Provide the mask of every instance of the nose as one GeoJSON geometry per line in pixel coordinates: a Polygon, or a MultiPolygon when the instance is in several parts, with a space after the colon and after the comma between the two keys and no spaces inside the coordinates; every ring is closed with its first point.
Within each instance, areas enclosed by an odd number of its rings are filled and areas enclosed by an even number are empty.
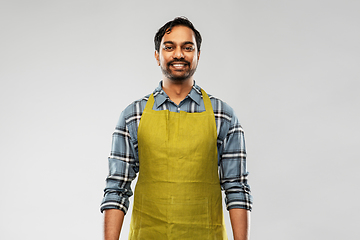
{"type": "Polygon", "coordinates": [[[181,47],[179,45],[178,48],[177,46],[173,52],[173,58],[175,59],[179,59],[184,58],[184,55],[181,47]]]}

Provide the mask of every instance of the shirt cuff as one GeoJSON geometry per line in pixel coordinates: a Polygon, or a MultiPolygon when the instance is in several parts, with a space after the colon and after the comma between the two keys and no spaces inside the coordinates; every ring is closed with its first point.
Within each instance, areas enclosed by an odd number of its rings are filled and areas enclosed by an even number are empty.
{"type": "Polygon", "coordinates": [[[225,192],[226,195],[225,200],[227,210],[238,208],[245,209],[250,211],[252,210],[253,198],[248,189],[249,188],[233,188],[226,191],[225,192]]]}
{"type": "Polygon", "coordinates": [[[118,193],[108,193],[104,197],[100,207],[100,211],[103,212],[104,210],[111,209],[118,209],[123,211],[125,215],[127,212],[129,207],[129,203],[128,198],[122,196],[117,194],[118,193]]]}

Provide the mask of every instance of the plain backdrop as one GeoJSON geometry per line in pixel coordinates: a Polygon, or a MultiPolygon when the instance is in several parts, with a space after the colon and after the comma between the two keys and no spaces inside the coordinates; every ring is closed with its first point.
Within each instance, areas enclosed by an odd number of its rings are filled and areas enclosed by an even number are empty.
{"type": "MultiPolygon", "coordinates": [[[[0,147],[0,175],[1,185],[0,220],[0,239],[53,239],[101,239],[103,217],[99,210],[108,171],[107,160],[111,144],[111,136],[121,111],[133,101],[153,91],[161,79],[161,72],[155,61],[153,39],[155,33],[163,24],[177,16],[187,16],[203,36],[202,52],[195,79],[207,92],[220,98],[233,107],[245,131],[248,155],[249,181],[254,199],[251,232],[251,240],[359,239],[359,178],[360,64],[360,2],[355,0],[297,0],[293,1],[273,0],[178,1],[66,0],[60,1],[42,0],[0,0],[0,147]]],[[[127,239],[131,212],[130,208],[120,239],[127,239]]],[[[225,212],[229,237],[232,238],[227,212],[225,212]]]]}

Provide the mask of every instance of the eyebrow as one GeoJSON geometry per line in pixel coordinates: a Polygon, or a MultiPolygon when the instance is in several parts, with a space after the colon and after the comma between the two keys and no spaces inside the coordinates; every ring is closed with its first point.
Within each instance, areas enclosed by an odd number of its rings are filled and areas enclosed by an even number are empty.
{"type": "MultiPolygon", "coordinates": [[[[194,43],[190,41],[187,41],[182,44],[184,45],[191,44],[192,45],[196,45],[194,43]]],[[[162,45],[169,44],[174,44],[174,42],[172,41],[167,41],[162,43],[164,44],[162,45]]]]}

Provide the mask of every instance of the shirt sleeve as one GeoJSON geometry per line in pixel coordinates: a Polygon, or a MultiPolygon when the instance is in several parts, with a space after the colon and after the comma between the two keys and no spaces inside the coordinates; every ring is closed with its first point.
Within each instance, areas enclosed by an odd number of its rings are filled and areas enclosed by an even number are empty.
{"type": "Polygon", "coordinates": [[[227,209],[240,208],[252,211],[252,198],[249,186],[247,180],[248,175],[246,163],[246,153],[244,133],[243,129],[239,123],[237,118],[233,112],[232,114],[231,121],[222,125],[226,130],[226,136],[221,142],[219,149],[219,171],[221,187],[225,192],[225,201],[227,209]]]}
{"type": "Polygon", "coordinates": [[[136,149],[130,135],[128,127],[126,123],[125,114],[125,110],[121,114],[115,130],[112,136],[112,146],[110,155],[108,158],[109,170],[109,174],[106,179],[106,186],[104,190],[104,196],[99,210],[102,212],[107,209],[120,209],[126,214],[129,207],[129,197],[133,195],[133,193],[130,186],[133,179],[135,179],[138,172],[138,159],[136,149]]]}

